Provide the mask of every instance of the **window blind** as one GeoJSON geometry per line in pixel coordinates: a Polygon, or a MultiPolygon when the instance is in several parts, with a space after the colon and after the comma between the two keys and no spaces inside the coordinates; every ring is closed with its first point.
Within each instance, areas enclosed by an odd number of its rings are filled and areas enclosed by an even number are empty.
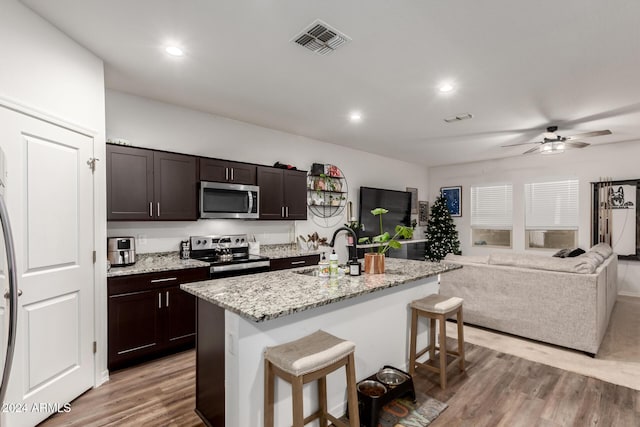
{"type": "Polygon", "coordinates": [[[579,184],[578,180],[566,180],[561,181],[534,183],[525,184],[526,225],[526,229],[533,230],[572,230],[577,229],[579,224],[578,205],[578,198],[579,184]]]}
{"type": "Polygon", "coordinates": [[[471,187],[471,224],[472,228],[511,229],[513,224],[512,197],[512,185],[508,184],[502,185],[480,186],[471,187]]]}

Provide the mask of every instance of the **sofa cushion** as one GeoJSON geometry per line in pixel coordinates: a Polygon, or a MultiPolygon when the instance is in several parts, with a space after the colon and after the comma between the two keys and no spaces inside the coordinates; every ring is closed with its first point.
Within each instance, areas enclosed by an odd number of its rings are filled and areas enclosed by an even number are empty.
{"type": "Polygon", "coordinates": [[[589,250],[589,252],[594,252],[598,253],[602,255],[603,259],[607,259],[613,253],[612,249],[610,245],[606,243],[598,243],[589,250]]]}
{"type": "Polygon", "coordinates": [[[533,254],[511,253],[492,253],[489,258],[489,264],[525,268],[553,271],[572,273],[593,273],[599,264],[591,257],[581,258],[582,256],[571,258],[559,258],[533,254]]]}

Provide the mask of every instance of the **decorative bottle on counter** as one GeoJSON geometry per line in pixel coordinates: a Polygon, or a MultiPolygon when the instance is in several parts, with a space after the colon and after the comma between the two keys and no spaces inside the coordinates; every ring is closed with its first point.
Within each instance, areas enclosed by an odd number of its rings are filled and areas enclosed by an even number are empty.
{"type": "Polygon", "coordinates": [[[321,258],[318,265],[319,267],[319,274],[318,272],[319,277],[329,277],[330,271],[329,265],[329,261],[327,260],[324,251],[321,256],[321,258]]]}
{"type": "Polygon", "coordinates": [[[331,255],[330,253],[329,264],[329,268],[330,276],[333,277],[337,277],[338,275],[338,256],[333,249],[331,255]]]}

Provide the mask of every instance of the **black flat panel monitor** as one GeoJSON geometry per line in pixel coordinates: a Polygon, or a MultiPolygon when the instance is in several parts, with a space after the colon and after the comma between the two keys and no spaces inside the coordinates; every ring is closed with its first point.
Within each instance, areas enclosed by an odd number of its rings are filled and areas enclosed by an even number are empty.
{"type": "Polygon", "coordinates": [[[389,232],[392,237],[395,233],[395,229],[396,225],[410,226],[411,216],[411,199],[412,195],[410,192],[364,187],[360,187],[359,212],[359,221],[365,228],[359,232],[359,237],[371,237],[380,234],[379,217],[371,214],[371,210],[380,207],[387,209],[389,212],[383,215],[383,232],[389,232]]]}

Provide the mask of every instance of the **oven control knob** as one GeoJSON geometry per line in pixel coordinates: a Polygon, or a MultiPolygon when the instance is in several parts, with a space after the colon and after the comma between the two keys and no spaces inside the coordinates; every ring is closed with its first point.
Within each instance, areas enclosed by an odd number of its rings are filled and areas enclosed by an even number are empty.
{"type": "Polygon", "coordinates": [[[236,238],[235,242],[237,245],[240,241],[240,239],[236,238]]]}
{"type": "Polygon", "coordinates": [[[197,240],[196,244],[199,245],[201,244],[201,241],[199,240],[197,240]]]}

